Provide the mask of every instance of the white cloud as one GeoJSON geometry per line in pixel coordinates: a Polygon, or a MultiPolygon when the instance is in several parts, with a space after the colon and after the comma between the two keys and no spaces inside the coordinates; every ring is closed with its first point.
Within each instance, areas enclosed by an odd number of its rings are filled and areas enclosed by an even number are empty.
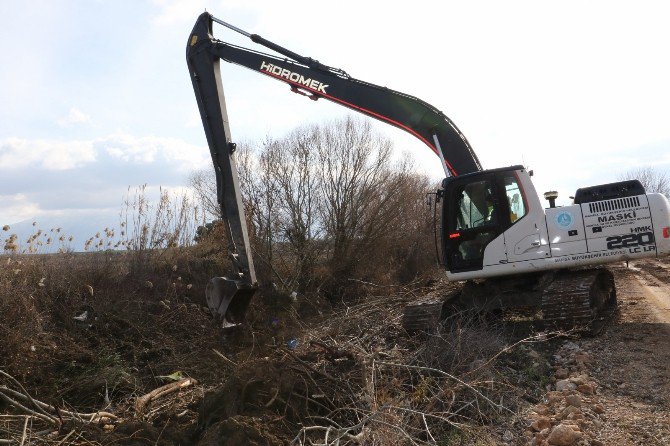
{"type": "MultiPolygon", "coordinates": [[[[258,9],[263,10],[270,8],[276,7],[276,2],[269,0],[256,0],[250,9],[248,0],[227,0],[223,1],[201,0],[153,0],[152,3],[157,7],[158,12],[152,19],[152,24],[164,27],[172,27],[176,25],[187,24],[192,24],[199,15],[206,10],[213,15],[226,21],[233,11],[240,12],[247,14],[252,10],[255,14],[258,9]]],[[[284,5],[280,9],[287,9],[284,5]]]]}
{"type": "Polygon", "coordinates": [[[65,127],[78,124],[86,124],[91,122],[90,116],[78,109],[73,107],[69,111],[68,115],[64,117],[57,120],[58,126],[65,127]]]}
{"type": "Polygon", "coordinates": [[[67,141],[43,140],[44,139],[33,140],[14,138],[8,138],[0,141],[0,170],[12,170],[29,168],[28,175],[34,174],[34,169],[55,170],[67,170],[77,168],[96,160],[95,152],[90,141],[81,141],[77,140],[67,141]]]}
{"type": "Polygon", "coordinates": [[[175,169],[182,172],[202,168],[206,166],[210,157],[207,148],[187,143],[181,139],[151,136],[138,137],[124,133],[116,133],[109,136],[95,141],[96,147],[104,148],[107,154],[113,158],[127,163],[144,165],[158,162],[170,164],[175,169]]]}
{"type": "MultiPolygon", "coordinates": [[[[0,75],[0,191],[5,194],[10,170],[14,178],[34,176],[37,168],[53,173],[37,177],[45,191],[53,193],[53,206],[63,202],[57,196],[72,195],[71,206],[82,198],[73,191],[79,187],[88,196],[101,181],[112,193],[119,184],[175,184],[189,169],[211,166],[183,54],[189,30],[205,7],[217,17],[304,55],[347,70],[354,77],[414,95],[444,111],[461,128],[486,168],[525,163],[535,170],[538,190],[559,189],[571,195],[576,187],[612,180],[627,167],[645,163],[666,168],[670,160],[668,146],[644,147],[657,141],[670,141],[670,59],[664,56],[670,35],[666,2],[648,2],[632,7],[629,3],[608,1],[547,3],[532,1],[496,2],[418,2],[411,8],[389,8],[386,3],[343,0],[327,12],[328,20],[312,20],[326,13],[325,7],[305,0],[285,4],[269,0],[153,0],[149,8],[142,8],[131,20],[118,22],[102,40],[98,26],[72,27],[71,23],[92,23],[82,19],[85,7],[65,13],[61,2],[27,10],[23,5],[8,15],[7,24],[24,23],[23,16],[38,21],[39,37],[28,37],[30,45],[47,45],[43,57],[31,58],[18,70],[8,66],[0,75]],[[90,51],[87,57],[71,59],[70,29],[88,46],[77,49],[90,51]],[[63,132],[56,124],[80,132],[74,141],[56,141],[63,132]],[[85,186],[72,186],[85,169],[91,181],[85,186]],[[77,106],[55,123],[57,118],[74,102],[77,106]],[[59,172],[71,176],[64,181],[54,179],[59,172]],[[19,135],[30,139],[6,138],[19,135]]],[[[288,87],[231,64],[221,63],[231,128],[235,140],[258,140],[268,133],[276,137],[305,122],[322,122],[344,114],[346,109],[323,100],[316,102],[288,93],[288,87]]],[[[397,129],[379,123],[399,147],[417,155],[421,167],[439,177],[442,173],[436,157],[420,142],[397,129]]],[[[215,37],[255,49],[264,50],[231,31],[215,24],[215,37]]],[[[20,58],[21,46],[0,43],[10,60],[20,58]]],[[[122,15],[129,5],[109,3],[108,8],[122,15]]],[[[36,187],[27,180],[22,185],[26,192],[36,187]]]]}
{"type": "Polygon", "coordinates": [[[16,138],[8,138],[0,141],[0,170],[34,169],[55,170],[71,170],[95,163],[102,155],[106,155],[125,164],[144,165],[155,163],[166,164],[181,172],[202,168],[208,164],[209,156],[207,148],[187,143],[181,139],[150,136],[139,137],[125,133],[115,133],[105,137],[88,140],[77,140],[63,141],[39,139],[35,140],[16,138]]]}
{"type": "Polygon", "coordinates": [[[30,201],[25,194],[15,194],[11,195],[0,195],[0,210],[2,208],[0,224],[4,225],[5,224],[25,220],[33,217],[39,213],[39,206],[35,203],[30,201]]]}
{"type": "Polygon", "coordinates": [[[209,167],[211,160],[207,147],[194,145],[177,138],[165,138],[153,136],[137,136],[126,133],[117,132],[104,137],[87,140],[58,141],[54,140],[9,138],[0,141],[0,190],[4,195],[0,197],[0,221],[9,223],[40,215],[67,213],[119,206],[128,187],[144,184],[151,190],[161,187],[173,189],[182,187],[188,174],[194,170],[209,167]]]}

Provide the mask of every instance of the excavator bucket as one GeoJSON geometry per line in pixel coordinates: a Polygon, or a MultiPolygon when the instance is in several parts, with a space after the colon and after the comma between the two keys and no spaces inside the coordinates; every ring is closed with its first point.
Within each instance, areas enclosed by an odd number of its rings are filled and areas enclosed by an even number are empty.
{"type": "Polygon", "coordinates": [[[243,320],[247,309],[254,294],[257,290],[256,286],[249,285],[242,281],[225,277],[215,277],[210,280],[205,290],[207,304],[212,314],[216,318],[220,318],[223,328],[229,328],[239,325],[243,320]]]}

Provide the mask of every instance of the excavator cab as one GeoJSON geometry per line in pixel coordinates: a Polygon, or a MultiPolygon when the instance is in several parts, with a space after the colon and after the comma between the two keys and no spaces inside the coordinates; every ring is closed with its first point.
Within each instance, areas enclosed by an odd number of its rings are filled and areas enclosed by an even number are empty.
{"type": "Polygon", "coordinates": [[[518,218],[512,209],[512,200],[519,207],[519,187],[515,188],[516,198],[509,191],[513,170],[523,169],[519,166],[509,168],[482,171],[447,179],[443,182],[444,192],[443,222],[442,220],[445,263],[450,271],[457,272],[481,270],[484,266],[484,252],[489,243],[498,237],[518,218]]]}
{"type": "MultiPolygon", "coordinates": [[[[485,250],[489,244],[500,237],[511,226],[518,223],[527,213],[527,201],[517,173],[525,171],[521,165],[507,168],[488,170],[445,179],[443,183],[443,194],[444,200],[442,217],[444,260],[450,272],[478,271],[484,267],[485,250]]],[[[506,261],[504,245],[498,252],[503,256],[500,260],[506,261]]]]}

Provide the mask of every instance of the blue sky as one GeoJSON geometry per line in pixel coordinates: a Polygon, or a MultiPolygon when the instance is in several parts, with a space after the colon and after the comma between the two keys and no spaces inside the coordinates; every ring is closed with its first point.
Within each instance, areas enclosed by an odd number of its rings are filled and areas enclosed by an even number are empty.
{"type": "MultiPolygon", "coordinates": [[[[192,169],[208,168],[210,162],[184,58],[186,40],[195,20],[205,8],[222,19],[327,64],[345,69],[354,77],[418,96],[445,112],[462,129],[486,168],[523,163],[534,169],[537,191],[558,189],[564,204],[577,187],[612,181],[627,169],[647,165],[670,172],[670,60],[667,56],[670,28],[666,25],[669,9],[664,2],[569,1],[554,3],[531,1],[431,2],[422,0],[393,6],[388,2],[343,0],[335,3],[295,0],[289,4],[270,1],[42,1],[12,2],[0,1],[0,53],[5,61],[0,68],[0,224],[59,215],[117,215],[127,186],[183,188],[192,169]]],[[[348,111],[324,101],[314,102],[290,93],[285,85],[225,63],[223,75],[233,136],[237,140],[261,139],[267,135],[279,136],[298,125],[343,117],[348,111]]],[[[378,129],[396,141],[396,147],[415,156],[419,167],[436,178],[442,173],[437,158],[421,143],[398,130],[379,124],[378,129]]],[[[249,46],[254,45],[217,26],[216,37],[249,46]]]]}

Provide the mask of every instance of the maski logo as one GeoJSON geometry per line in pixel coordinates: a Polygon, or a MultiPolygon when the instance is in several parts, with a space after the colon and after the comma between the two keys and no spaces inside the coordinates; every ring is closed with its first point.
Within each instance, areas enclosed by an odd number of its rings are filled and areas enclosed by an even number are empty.
{"type": "Polygon", "coordinates": [[[312,90],[326,94],[326,89],[330,86],[310,78],[306,78],[299,74],[278,66],[262,61],[260,69],[279,77],[284,78],[298,84],[300,84],[312,90]]]}
{"type": "Polygon", "coordinates": [[[614,221],[633,219],[637,216],[635,210],[630,212],[621,213],[617,214],[608,216],[598,217],[599,224],[600,223],[604,223],[614,221]]]}

